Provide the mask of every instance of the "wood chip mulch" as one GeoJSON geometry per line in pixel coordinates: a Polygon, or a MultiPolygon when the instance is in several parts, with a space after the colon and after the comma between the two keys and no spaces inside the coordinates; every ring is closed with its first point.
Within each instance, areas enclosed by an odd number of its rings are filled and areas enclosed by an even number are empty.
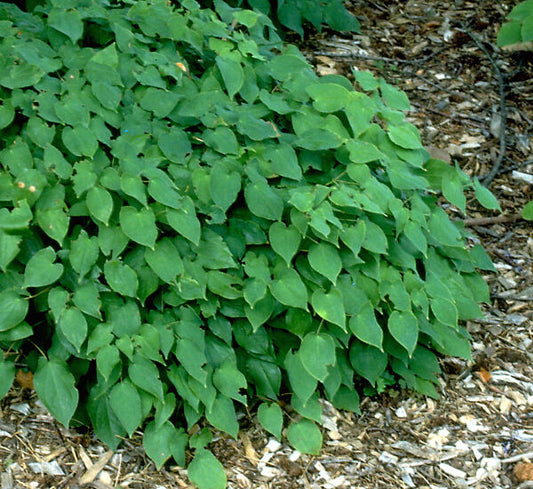
{"type": "MultiPolygon", "coordinates": [[[[464,219],[492,258],[499,273],[486,275],[494,302],[485,306],[485,318],[468,324],[473,341],[473,361],[467,362],[449,358],[442,360],[441,398],[437,401],[392,388],[379,397],[363,399],[360,416],[335,410],[330,404],[324,403],[324,448],[319,457],[301,455],[286,444],[269,438],[253,417],[243,413],[243,428],[237,441],[216,433],[213,450],[226,467],[230,488],[351,488],[355,489],[396,488],[524,489],[533,487],[533,223],[520,219],[520,210],[533,196],[533,65],[531,52],[508,52],[495,47],[496,31],[515,2],[447,0],[441,1],[354,1],[348,6],[361,20],[363,34],[342,36],[327,32],[307,38],[299,45],[320,74],[337,73],[352,76],[352,69],[367,69],[406,91],[413,106],[408,119],[419,127],[425,144],[435,157],[460,165],[466,173],[486,181],[502,205],[503,215],[478,208],[470,198],[466,217],[450,206],[450,213],[464,219]]],[[[140,434],[112,453],[90,434],[63,428],[50,417],[31,388],[31,380],[20,375],[16,386],[0,404],[0,489],[41,488],[97,488],[168,489],[192,487],[181,467],[168,466],[158,472],[143,452],[140,434]]]]}

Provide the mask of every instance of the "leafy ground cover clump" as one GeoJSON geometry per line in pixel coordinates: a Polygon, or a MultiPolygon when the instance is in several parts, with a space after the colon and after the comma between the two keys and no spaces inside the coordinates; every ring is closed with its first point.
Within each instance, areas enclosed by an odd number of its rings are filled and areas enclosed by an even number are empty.
{"type": "Polygon", "coordinates": [[[465,210],[464,187],[471,187],[483,206],[498,208],[493,195],[457,168],[429,157],[414,126],[404,120],[409,103],[404,93],[366,73],[357,73],[358,91],[344,76],[317,76],[296,47],[282,47],[269,19],[262,14],[218,4],[216,13],[189,0],[176,10],[164,1],[107,4],[80,0],[75,6],[57,0],[26,14],[10,4],[0,4],[1,55],[4,68],[0,76],[2,142],[0,188],[0,291],[0,395],[7,393],[18,366],[34,371],[35,390],[47,408],[64,425],[91,425],[100,439],[113,448],[142,426],[146,451],[159,467],[172,456],[200,487],[223,487],[226,475],[206,447],[212,438],[209,429],[191,430],[198,422],[237,436],[239,409],[253,405],[264,428],[278,438],[283,434],[301,452],[317,453],[321,445],[321,396],[338,408],[358,411],[360,391],[372,393],[396,383],[435,397],[439,354],[469,357],[469,336],[460,322],[480,315],[478,303],[488,300],[488,288],[476,269],[493,269],[480,245],[467,246],[467,235],[460,222],[452,222],[437,203],[441,195],[457,208],[465,210]],[[284,415],[278,402],[283,396],[296,412],[284,431],[284,415]]]}

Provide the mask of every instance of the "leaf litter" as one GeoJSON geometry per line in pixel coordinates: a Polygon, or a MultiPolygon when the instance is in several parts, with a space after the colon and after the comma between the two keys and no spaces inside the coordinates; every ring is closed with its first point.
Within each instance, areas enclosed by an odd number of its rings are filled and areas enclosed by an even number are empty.
{"type": "MultiPolygon", "coordinates": [[[[481,210],[468,200],[467,217],[450,205],[445,210],[466,220],[473,233],[473,239],[487,248],[498,272],[488,276],[493,302],[485,306],[485,318],[467,324],[473,339],[473,361],[443,358],[439,400],[423,397],[391,387],[379,396],[362,399],[360,415],[337,411],[330,403],[322,402],[324,446],[319,456],[304,455],[269,436],[250,413],[241,413],[241,431],[237,440],[215,432],[214,453],[224,464],[230,488],[419,488],[428,489],[455,488],[496,489],[533,487],[533,236],[532,223],[520,219],[520,210],[533,196],[533,156],[531,134],[533,123],[533,63],[525,54],[495,49],[496,32],[511,7],[485,0],[454,2],[358,0],[348,6],[362,21],[363,34],[340,36],[327,31],[305,40],[300,46],[320,74],[352,75],[352,69],[369,70],[407,92],[411,103],[410,122],[416,125],[433,157],[459,164],[464,171],[483,180],[500,163],[490,184],[503,209],[503,216],[481,210]],[[496,76],[493,61],[505,77],[506,101],[502,118],[501,79],[496,76]],[[502,132],[506,134],[504,153],[500,162],[502,132]]],[[[140,432],[112,453],[89,432],[65,428],[55,422],[35,395],[31,375],[20,370],[15,387],[0,404],[0,489],[69,487],[153,489],[192,488],[183,468],[171,466],[158,470],[143,452],[140,432]]]]}

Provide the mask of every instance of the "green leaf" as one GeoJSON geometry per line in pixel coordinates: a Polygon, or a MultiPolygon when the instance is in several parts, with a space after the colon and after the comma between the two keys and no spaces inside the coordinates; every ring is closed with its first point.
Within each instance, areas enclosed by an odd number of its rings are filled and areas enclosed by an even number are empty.
{"type": "Polygon", "coordinates": [[[80,279],[89,272],[96,262],[99,256],[100,252],[97,238],[93,236],[89,238],[85,230],[81,230],[77,239],[71,242],[71,248],[69,254],[69,260],[74,270],[80,275],[80,279]]]}
{"type": "Polygon", "coordinates": [[[333,285],[336,285],[337,278],[342,268],[342,263],[338,253],[334,246],[327,243],[321,242],[319,243],[315,243],[310,246],[308,254],[308,259],[312,268],[332,282],[333,285]]]}
{"type": "Polygon", "coordinates": [[[388,362],[387,354],[373,346],[357,341],[351,345],[349,354],[350,362],[354,370],[361,376],[369,381],[373,386],[385,370],[388,362]]]}
{"type": "Polygon", "coordinates": [[[359,308],[356,314],[351,317],[349,321],[349,327],[353,334],[361,341],[370,345],[374,346],[383,352],[382,342],[383,344],[383,331],[376,319],[374,309],[370,301],[368,301],[359,308]]]}
{"type": "Polygon", "coordinates": [[[350,157],[350,161],[359,164],[366,163],[382,159],[385,159],[385,155],[373,144],[366,142],[353,139],[346,142],[345,146],[349,151],[350,157]]]}
{"type": "Polygon", "coordinates": [[[458,323],[458,313],[457,306],[450,300],[445,298],[439,297],[434,297],[430,302],[431,309],[437,320],[444,324],[453,328],[456,328],[458,323]]]}
{"type": "Polygon", "coordinates": [[[55,135],[55,127],[50,127],[41,119],[37,117],[32,117],[28,120],[27,127],[28,135],[33,142],[38,146],[44,148],[51,143],[55,135]]]}
{"type": "Polygon", "coordinates": [[[0,363],[0,401],[8,393],[12,385],[15,375],[16,370],[14,362],[2,360],[0,363]]]}
{"type": "Polygon", "coordinates": [[[177,188],[170,178],[165,175],[158,175],[154,178],[151,178],[148,185],[148,192],[155,201],[172,208],[178,209],[181,208],[182,202],[182,198],[177,188]]]}
{"type": "Polygon", "coordinates": [[[34,254],[28,262],[24,274],[24,287],[40,287],[52,284],[63,274],[64,265],[57,263],[53,263],[56,258],[56,254],[52,247],[47,247],[34,254]]]}
{"type": "Polygon", "coordinates": [[[0,293],[0,332],[7,331],[21,323],[26,317],[29,307],[29,301],[16,293],[14,290],[2,290],[0,293]]]}
{"type": "Polygon", "coordinates": [[[3,129],[11,124],[15,116],[15,112],[12,103],[8,100],[4,100],[2,105],[0,107],[0,129],[3,129]]]}
{"type": "Polygon", "coordinates": [[[0,231],[0,269],[5,272],[7,267],[13,260],[16,257],[20,250],[20,246],[19,245],[23,237],[9,234],[0,231]]]}
{"type": "Polygon", "coordinates": [[[79,396],[78,391],[75,387],[75,378],[71,373],[66,363],[55,360],[49,360],[40,357],[37,369],[34,376],[34,386],[38,396],[45,406],[56,419],[66,427],[68,427],[70,421],[77,407],[79,396]]]}
{"type": "Polygon", "coordinates": [[[170,238],[163,238],[156,243],[154,249],[146,249],[144,255],[146,261],[150,267],[156,274],[162,280],[167,283],[175,283],[177,275],[182,274],[184,271],[183,263],[180,255],[170,238]]]}
{"type": "Polygon", "coordinates": [[[388,328],[391,334],[407,351],[411,357],[417,345],[418,337],[418,321],[411,311],[393,311],[390,315],[388,321],[388,328]]]}
{"type": "Polygon", "coordinates": [[[120,178],[120,185],[121,189],[125,194],[134,198],[145,207],[149,204],[147,202],[146,190],[146,186],[141,179],[140,175],[135,174],[123,173],[120,178]]]}
{"type": "Polygon", "coordinates": [[[113,345],[109,344],[102,347],[98,352],[96,356],[96,364],[98,373],[107,381],[115,367],[120,364],[120,353],[117,347],[113,345]]]}
{"type": "Polygon", "coordinates": [[[314,99],[313,107],[320,112],[324,112],[328,113],[332,112],[336,112],[344,108],[351,101],[351,94],[347,89],[340,85],[332,83],[317,83],[306,88],[307,93],[314,99]]]}
{"type": "Polygon", "coordinates": [[[172,112],[178,101],[181,97],[176,92],[149,87],[145,91],[143,96],[140,101],[140,106],[147,111],[152,111],[157,118],[163,118],[168,116],[172,112]]]}
{"type": "Polygon", "coordinates": [[[497,39],[497,45],[501,47],[510,45],[518,43],[522,41],[521,30],[521,22],[517,21],[513,21],[511,22],[507,22],[501,26],[498,32],[497,39]]]}
{"type": "Polygon", "coordinates": [[[522,214],[523,218],[527,220],[533,221],[533,200],[532,200],[523,207],[522,214]]]}
{"type": "Polygon", "coordinates": [[[299,414],[305,418],[312,420],[320,424],[322,423],[322,407],[319,401],[319,396],[318,392],[315,392],[314,395],[305,402],[301,399],[294,393],[291,397],[291,407],[299,414]]]}
{"type": "Polygon", "coordinates": [[[477,178],[474,178],[473,185],[474,183],[475,194],[476,198],[481,205],[487,209],[493,210],[497,210],[501,211],[500,205],[496,197],[486,187],[482,186],[477,178]]]}
{"type": "Polygon", "coordinates": [[[235,94],[240,91],[244,83],[244,72],[241,64],[237,61],[228,57],[225,57],[218,55],[215,60],[220,71],[229,96],[233,98],[235,94]]]}
{"type": "Polygon", "coordinates": [[[433,210],[428,223],[429,235],[439,243],[448,246],[457,247],[462,246],[462,239],[457,227],[450,219],[444,210],[438,207],[433,210]]]}
{"type": "Polygon", "coordinates": [[[80,14],[76,9],[68,10],[59,10],[59,8],[53,8],[49,13],[47,21],[49,26],[69,37],[74,45],[83,36],[83,22],[80,14]]]}
{"type": "Polygon", "coordinates": [[[151,208],[143,208],[139,211],[132,207],[128,206],[121,207],[119,218],[120,222],[120,226],[125,235],[133,241],[140,244],[148,247],[154,249],[156,239],[158,233],[154,213],[151,208]]]}
{"type": "Polygon", "coordinates": [[[419,223],[409,220],[405,226],[404,232],[406,236],[417,249],[426,257],[427,251],[427,239],[422,227],[419,223]]]}
{"type": "Polygon", "coordinates": [[[185,466],[185,451],[188,441],[188,436],[183,429],[176,429],[170,421],[166,421],[161,426],[157,426],[153,420],[146,426],[143,436],[143,445],[147,454],[154,462],[159,471],[165,462],[172,456],[181,467],[185,466]]]}
{"type": "Polygon", "coordinates": [[[270,226],[269,233],[269,241],[274,251],[284,259],[289,267],[292,259],[297,252],[299,248],[301,240],[301,236],[297,229],[292,225],[287,226],[282,222],[277,221],[270,226]]]}
{"type": "Polygon", "coordinates": [[[100,308],[101,304],[97,287],[95,283],[91,281],[84,284],[77,288],[74,294],[73,299],[74,304],[84,313],[99,319],[101,319],[100,308]]]}
{"type": "Polygon", "coordinates": [[[239,427],[234,406],[233,401],[224,395],[217,395],[217,396],[212,405],[211,409],[206,410],[206,420],[216,428],[230,434],[233,438],[237,438],[239,427]]]}
{"type": "Polygon", "coordinates": [[[241,175],[235,171],[232,171],[231,166],[226,160],[221,160],[216,162],[211,171],[210,178],[210,194],[213,202],[225,212],[236,200],[241,188],[241,175]]]}
{"type": "Polygon", "coordinates": [[[226,489],[227,478],[222,465],[210,451],[202,448],[196,450],[195,456],[189,465],[187,472],[189,479],[201,489],[226,489]]]}
{"type": "Polygon", "coordinates": [[[64,200],[65,194],[65,188],[61,185],[57,185],[45,189],[36,204],[35,216],[40,227],[48,236],[58,242],[59,246],[63,244],[63,240],[68,230],[69,224],[69,218],[65,210],[65,204],[64,200]]]}
{"type": "Polygon", "coordinates": [[[401,147],[407,149],[418,149],[422,147],[420,136],[417,127],[409,123],[404,123],[397,126],[390,127],[387,134],[391,141],[401,147]]]}
{"type": "Polygon", "coordinates": [[[307,304],[308,296],[306,287],[297,272],[293,269],[289,268],[280,272],[269,286],[272,294],[276,300],[283,304],[290,306],[307,310],[307,304]]]}
{"type": "Polygon", "coordinates": [[[119,59],[118,54],[116,48],[116,43],[112,43],[106,47],[102,49],[98,49],[95,54],[91,57],[91,61],[108,67],[114,69],[118,67],[119,63],[119,59]]]}
{"type": "Polygon", "coordinates": [[[246,186],[244,191],[246,203],[251,212],[255,215],[266,219],[280,221],[282,216],[284,204],[282,200],[274,190],[264,181],[257,181],[246,186]]]}
{"type": "Polygon", "coordinates": [[[463,192],[463,186],[461,182],[458,178],[450,178],[444,177],[442,180],[442,191],[444,196],[450,203],[454,205],[465,213],[466,211],[466,198],[463,192]]]}
{"type": "Polygon", "coordinates": [[[196,342],[188,338],[181,338],[177,340],[175,348],[175,354],[177,358],[186,370],[189,375],[205,387],[207,377],[207,373],[203,367],[207,361],[203,347],[196,342]]]}
{"type": "Polygon", "coordinates": [[[322,435],[319,428],[313,421],[304,418],[296,422],[291,422],[287,431],[287,437],[291,445],[300,452],[314,455],[318,455],[322,446],[322,435]]]}
{"type": "Polygon", "coordinates": [[[346,318],[342,293],[341,293],[339,289],[331,288],[330,292],[327,293],[321,289],[317,289],[312,296],[311,303],[315,312],[324,319],[338,326],[345,331],[346,329],[346,318]]]}
{"type": "Polygon", "coordinates": [[[382,79],[380,82],[380,88],[381,94],[386,105],[391,109],[395,110],[406,111],[410,110],[410,105],[408,97],[406,93],[391,85],[387,83],[382,79]]]}
{"type": "Polygon", "coordinates": [[[214,385],[220,393],[229,398],[234,399],[246,405],[246,397],[239,393],[241,389],[246,389],[247,383],[245,376],[238,369],[234,362],[230,360],[226,360],[223,364],[214,371],[213,378],[213,383],[214,385]]]}
{"type": "Polygon", "coordinates": [[[284,361],[284,365],[288,375],[291,388],[294,393],[305,403],[317,390],[317,380],[304,366],[302,362],[302,355],[298,351],[295,355],[290,351],[288,351],[284,361]]]}
{"type": "Polygon", "coordinates": [[[159,375],[159,371],[154,363],[139,354],[135,354],[128,368],[129,377],[134,384],[141,389],[153,395],[159,400],[164,401],[163,387],[159,375]]]}
{"type": "MultiPolygon", "coordinates": [[[[18,201],[18,206],[9,211],[5,208],[0,209],[0,229],[6,231],[11,231],[27,229],[32,218],[32,213],[29,205],[26,200],[18,201]]],[[[11,181],[8,185],[11,186],[11,181]]]]}
{"type": "Polygon", "coordinates": [[[59,317],[59,326],[64,336],[76,349],[79,353],[81,346],[87,337],[88,329],[87,322],[82,312],[76,308],[66,308],[59,317]]]}
{"type": "Polygon", "coordinates": [[[189,154],[192,150],[190,142],[187,133],[178,127],[171,127],[168,132],[161,134],[158,139],[158,144],[165,157],[171,161],[177,163],[182,163],[185,159],[187,154],[189,154]]]}
{"type": "Polygon", "coordinates": [[[98,149],[98,140],[92,131],[87,127],[77,125],[73,128],[69,127],[64,127],[61,134],[63,142],[68,150],[75,156],[85,156],[92,158],[98,149]]]}
{"type": "MultiPolygon", "coordinates": [[[[265,296],[254,304],[253,308],[247,304],[245,304],[244,308],[246,316],[253,328],[254,332],[258,330],[259,327],[268,321],[274,311],[276,306],[274,301],[271,295],[266,293],[265,296]]],[[[265,292],[266,292],[266,283],[265,286],[265,292]]]]}
{"type": "Polygon", "coordinates": [[[273,435],[279,440],[281,439],[281,433],[283,425],[283,414],[280,406],[276,403],[270,403],[264,402],[260,404],[257,413],[259,422],[264,429],[273,435]]]}
{"type": "Polygon", "coordinates": [[[280,368],[274,363],[270,361],[265,361],[255,358],[248,358],[246,361],[246,369],[250,376],[252,381],[250,383],[255,385],[257,395],[266,397],[272,399],[277,399],[279,393],[281,382],[281,375],[280,368]]]}
{"type": "Polygon", "coordinates": [[[116,112],[122,98],[122,93],[121,89],[117,87],[106,81],[94,81],[91,85],[91,90],[93,94],[98,100],[105,108],[110,110],[116,112]]]}
{"type": "Polygon", "coordinates": [[[302,170],[300,166],[296,152],[291,146],[285,143],[281,143],[277,145],[267,147],[264,153],[264,157],[271,163],[270,169],[274,174],[295,180],[300,181],[302,177],[302,170]]]}
{"type": "Polygon", "coordinates": [[[167,220],[172,228],[194,244],[198,246],[200,241],[201,231],[201,225],[196,215],[194,204],[190,198],[186,197],[182,202],[182,208],[178,210],[171,209],[167,210],[167,220]]]}
{"type": "Polygon", "coordinates": [[[112,289],[119,294],[131,297],[136,297],[136,294],[138,286],[138,279],[136,273],[131,267],[116,260],[108,261],[104,264],[104,275],[107,282],[112,289]]]}
{"type": "MultiPolygon", "coordinates": [[[[111,407],[119,420],[128,433],[130,438],[142,422],[142,413],[141,398],[137,389],[130,381],[124,380],[113,387],[109,396],[111,407]]],[[[146,443],[147,431],[145,430],[143,441],[146,449],[146,443]]],[[[148,453],[149,456],[157,463],[151,453],[148,453]]]]}
{"type": "Polygon", "coordinates": [[[327,366],[335,364],[336,355],[335,354],[335,344],[331,336],[326,334],[322,334],[308,333],[303,339],[298,352],[300,358],[303,365],[308,372],[319,381],[324,381],[328,374],[327,366]]]}
{"type": "Polygon", "coordinates": [[[113,210],[113,199],[107,190],[96,185],[87,192],[86,201],[89,212],[94,218],[107,226],[113,210]]]}
{"type": "Polygon", "coordinates": [[[388,246],[387,238],[382,228],[370,220],[365,220],[365,230],[366,228],[365,236],[362,247],[374,253],[381,254],[386,254],[388,246]]]}

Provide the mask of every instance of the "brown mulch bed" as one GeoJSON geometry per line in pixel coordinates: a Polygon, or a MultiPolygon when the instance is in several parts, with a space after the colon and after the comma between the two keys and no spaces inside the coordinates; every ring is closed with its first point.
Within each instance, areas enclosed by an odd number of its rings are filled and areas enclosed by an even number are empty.
{"type": "MultiPolygon", "coordinates": [[[[406,91],[413,106],[408,119],[419,127],[425,144],[436,157],[460,165],[469,175],[492,179],[490,187],[502,204],[504,219],[469,202],[467,219],[472,231],[488,251],[499,273],[487,275],[494,302],[485,306],[485,318],[467,325],[474,339],[472,363],[449,358],[442,361],[441,398],[437,401],[392,388],[379,397],[363,399],[361,416],[337,411],[324,403],[324,449],[319,457],[303,455],[267,437],[253,417],[243,414],[243,429],[237,441],[216,434],[213,450],[226,467],[230,488],[494,488],[533,487],[533,258],[533,231],[531,223],[516,217],[525,203],[533,198],[533,156],[531,134],[533,130],[533,67],[531,53],[505,52],[494,47],[497,29],[512,6],[489,0],[469,1],[354,1],[350,7],[362,22],[362,35],[341,36],[327,32],[305,40],[300,46],[320,74],[339,73],[353,77],[352,69],[368,69],[406,91]]],[[[65,429],[51,418],[23,378],[0,405],[0,489],[84,487],[103,489],[116,487],[157,489],[190,487],[184,470],[170,466],[159,472],[143,453],[140,436],[126,442],[113,454],[90,434],[65,429]]]]}

